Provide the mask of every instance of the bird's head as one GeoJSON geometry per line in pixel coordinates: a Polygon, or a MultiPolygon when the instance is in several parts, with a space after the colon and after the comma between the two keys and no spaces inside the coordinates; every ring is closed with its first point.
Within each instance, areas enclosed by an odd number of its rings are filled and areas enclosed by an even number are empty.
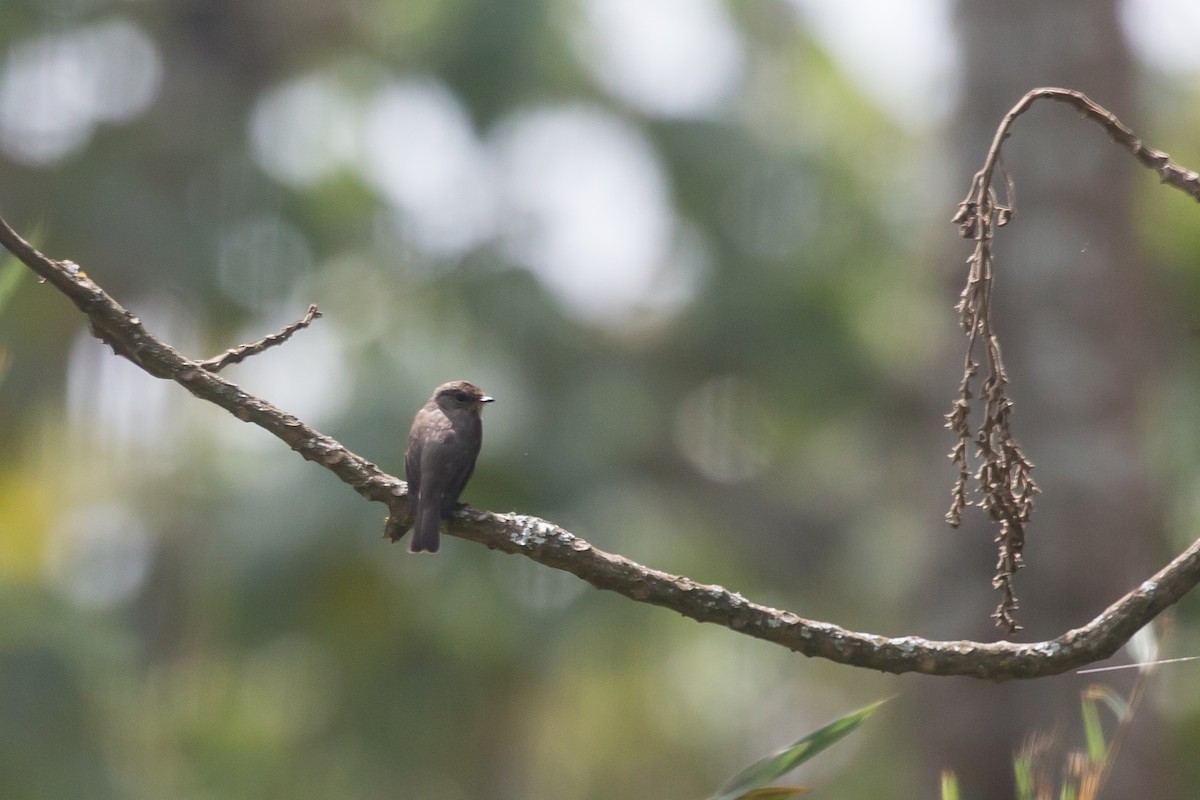
{"type": "Polygon", "coordinates": [[[434,394],[434,399],[438,406],[447,412],[457,409],[465,409],[477,415],[481,412],[484,404],[493,402],[494,398],[486,394],[474,384],[467,381],[453,381],[439,386],[434,394]]]}

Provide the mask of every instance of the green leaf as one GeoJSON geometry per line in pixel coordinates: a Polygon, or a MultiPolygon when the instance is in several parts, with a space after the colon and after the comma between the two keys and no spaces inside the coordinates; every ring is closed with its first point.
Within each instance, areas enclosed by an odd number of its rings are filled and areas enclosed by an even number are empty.
{"type": "Polygon", "coordinates": [[[1031,760],[1026,756],[1016,756],[1014,760],[1014,775],[1018,800],[1033,800],[1034,796],[1033,788],[1034,784],[1033,771],[1031,760]]]}
{"type": "Polygon", "coordinates": [[[713,796],[710,800],[738,800],[753,790],[759,789],[788,772],[830,746],[854,730],[877,711],[887,701],[883,700],[853,712],[833,721],[776,753],[757,761],[735,776],[713,796]]]}
{"type": "Polygon", "coordinates": [[[956,777],[953,771],[947,770],[943,770],[941,776],[941,792],[940,796],[941,800],[959,800],[960,796],[956,777]]]}
{"type": "Polygon", "coordinates": [[[1107,754],[1107,748],[1096,700],[1102,700],[1119,720],[1124,719],[1129,712],[1128,703],[1107,686],[1097,684],[1087,687],[1081,695],[1082,715],[1089,761],[1096,764],[1103,763],[1107,754]]]}
{"type": "Polygon", "coordinates": [[[739,796],[736,800],[790,800],[810,791],[809,787],[767,787],[765,788],[760,788],[739,796]]]}

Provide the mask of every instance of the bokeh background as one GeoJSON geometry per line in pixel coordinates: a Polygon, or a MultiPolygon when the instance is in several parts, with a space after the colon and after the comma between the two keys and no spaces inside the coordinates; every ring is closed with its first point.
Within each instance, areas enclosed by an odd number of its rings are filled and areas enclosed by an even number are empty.
{"type": "MultiPolygon", "coordinates": [[[[263,336],[317,303],[326,317],[284,345],[226,374],[397,475],[408,421],[438,382],[469,377],[499,399],[486,413],[484,451],[465,499],[479,507],[539,514],[610,551],[808,616],[882,634],[994,639],[991,533],[975,511],[959,532],[942,524],[953,474],[942,420],[958,381],[963,345],[952,310],[969,247],[948,222],[1005,111],[1035,85],[1081,88],[1187,167],[1200,168],[1200,13],[1192,0],[914,0],[505,0],[5,0],[0,6],[0,214],[54,257],[73,259],[164,339],[196,358],[263,336]]],[[[1035,731],[1077,747],[1080,675],[1012,685],[868,673],[831,665],[591,589],[568,575],[450,538],[437,557],[413,557],[380,539],[383,512],[267,435],[110,355],[64,299],[9,262],[0,317],[0,795],[6,798],[702,798],[745,764],[836,716],[886,695],[898,697],[862,731],[804,768],[796,779],[841,798],[933,797],[941,768],[956,770],[968,798],[1012,798],[1011,753],[1035,731]]],[[[1084,623],[1195,537],[1200,509],[1200,206],[1159,184],[1065,107],[1038,106],[1018,123],[1005,162],[1017,186],[1017,218],[998,239],[998,322],[1017,405],[1015,426],[1044,488],[1018,584],[1029,641],[1084,623]]],[[[1194,797],[1200,776],[1200,668],[1184,664],[1158,672],[1113,776],[1112,797],[1194,797]]],[[[1197,604],[1182,602],[1161,655],[1200,654],[1197,604]]],[[[1114,673],[1105,682],[1126,693],[1134,674],[1114,673]]]]}

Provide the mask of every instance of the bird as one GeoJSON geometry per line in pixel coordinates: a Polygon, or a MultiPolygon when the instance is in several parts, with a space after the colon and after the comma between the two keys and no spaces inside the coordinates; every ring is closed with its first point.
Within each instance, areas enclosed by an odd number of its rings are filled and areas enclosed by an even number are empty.
{"type": "Polygon", "coordinates": [[[410,510],[414,521],[413,536],[409,544],[409,552],[437,552],[439,548],[439,525],[441,519],[449,518],[458,505],[459,497],[473,473],[482,442],[482,408],[495,400],[469,381],[459,380],[438,385],[431,397],[415,415],[406,444],[404,456],[410,510]]]}

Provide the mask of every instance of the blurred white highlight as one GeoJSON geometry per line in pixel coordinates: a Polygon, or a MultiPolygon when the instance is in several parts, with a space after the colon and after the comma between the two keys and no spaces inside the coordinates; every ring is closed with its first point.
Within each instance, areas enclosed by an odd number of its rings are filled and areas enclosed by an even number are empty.
{"type": "Polygon", "coordinates": [[[157,96],[162,80],[162,63],[154,42],[136,25],[120,18],[85,27],[19,42],[12,47],[0,75],[0,149],[13,160],[31,166],[47,166],[83,150],[99,123],[121,123],[143,114],[157,96]]]}
{"type": "Polygon", "coordinates": [[[581,59],[599,85],[615,96],[648,114],[672,117],[699,117],[712,114],[734,91],[743,70],[746,50],[739,31],[720,0],[582,0],[579,17],[571,36],[581,59]]]}

